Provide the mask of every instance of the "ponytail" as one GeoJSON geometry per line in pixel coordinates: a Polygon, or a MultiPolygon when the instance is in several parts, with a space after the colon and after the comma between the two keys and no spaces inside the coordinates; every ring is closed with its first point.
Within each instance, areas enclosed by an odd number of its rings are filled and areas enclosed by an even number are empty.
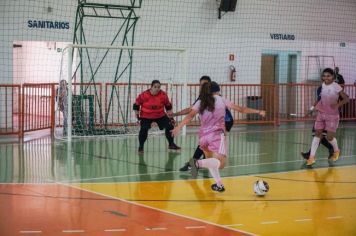
{"type": "Polygon", "coordinates": [[[200,91],[200,96],[199,96],[201,101],[199,113],[200,111],[200,114],[203,114],[204,110],[206,110],[206,109],[211,112],[214,111],[215,107],[215,99],[212,93],[211,92],[211,83],[209,82],[202,84],[200,91]]]}

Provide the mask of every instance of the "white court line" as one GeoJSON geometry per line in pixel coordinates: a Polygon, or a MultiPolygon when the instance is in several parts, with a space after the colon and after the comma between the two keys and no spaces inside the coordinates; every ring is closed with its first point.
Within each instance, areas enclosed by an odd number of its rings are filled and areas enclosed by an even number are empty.
{"type": "MultiPolygon", "coordinates": [[[[83,181],[92,180],[98,180],[114,178],[120,178],[133,177],[137,176],[154,175],[164,174],[173,173],[180,173],[180,171],[168,171],[166,172],[162,172],[142,174],[123,175],[113,176],[99,177],[93,178],[81,179],[71,180],[68,182],[58,182],[61,183],[74,183],[83,181]]],[[[142,181],[137,181],[140,182],[142,181]]]]}
{"type": "MultiPolygon", "coordinates": [[[[295,127],[297,128],[293,128],[279,129],[281,130],[276,129],[272,129],[256,130],[249,130],[239,131],[238,129],[232,130],[234,131],[238,134],[255,133],[273,132],[281,132],[298,131],[303,131],[307,130],[311,131],[311,128],[301,128],[295,127]]],[[[338,129],[342,129],[355,128],[355,126],[353,125],[348,126],[338,127],[338,129]]],[[[310,123],[314,123],[314,120],[311,120],[310,123]]]]}
{"type": "Polygon", "coordinates": [[[223,169],[238,167],[241,167],[256,166],[268,165],[275,164],[294,163],[292,162],[302,162],[304,161],[300,159],[298,160],[286,161],[270,162],[259,163],[251,164],[245,164],[229,166],[227,166],[223,169]]]}
{"type": "Polygon", "coordinates": [[[25,234],[35,234],[42,233],[42,231],[40,230],[24,230],[20,231],[20,233],[25,234]]]}
{"type": "MultiPolygon", "coordinates": [[[[162,172],[150,173],[138,174],[124,175],[112,176],[100,177],[83,179],[79,179],[71,180],[68,182],[59,181],[61,182],[59,183],[74,183],[83,181],[94,180],[101,180],[113,178],[121,178],[134,177],[150,175],[150,176],[155,175],[169,174],[176,173],[181,173],[181,171],[177,171],[170,171],[162,172]]],[[[252,154],[242,155],[238,155],[238,157],[242,157],[257,156],[267,155],[269,153],[262,153],[260,154],[252,154]]],[[[233,167],[237,167],[239,166],[243,167],[247,165],[237,165],[235,166],[230,166],[233,167]]],[[[254,165],[260,165],[258,164],[250,164],[251,166],[254,165]]],[[[153,182],[162,182],[160,181],[150,181],[153,182]]],[[[297,161],[301,161],[303,160],[299,160],[297,161]]],[[[227,167],[226,167],[224,168],[229,168],[227,167]]],[[[247,166],[249,166],[248,164],[247,166]]]]}
{"type": "MultiPolygon", "coordinates": [[[[250,164],[240,165],[228,166],[224,168],[224,169],[236,167],[240,167],[257,166],[262,165],[279,164],[289,163],[298,162],[304,162],[305,160],[300,159],[298,160],[285,161],[273,162],[268,162],[260,163],[250,164]]],[[[340,156],[340,158],[348,158],[355,157],[356,155],[352,155],[348,156],[340,156]]],[[[329,158],[317,158],[317,160],[326,160],[329,158]]],[[[277,172],[280,173],[284,173],[282,172],[277,172]]],[[[287,171],[290,172],[292,171],[287,171]]],[[[273,173],[275,173],[274,171],[273,173]]]]}
{"type": "Polygon", "coordinates": [[[54,180],[49,180],[49,182],[43,182],[45,183],[40,182],[38,183],[34,182],[24,183],[6,183],[0,182],[0,185],[59,185],[56,183],[52,181],[54,180]]]}
{"type": "Polygon", "coordinates": [[[127,230],[125,229],[106,229],[103,231],[108,232],[123,232],[127,230]]]}
{"type": "MultiPolygon", "coordinates": [[[[61,183],[65,184],[69,183],[71,184],[73,183],[90,184],[88,183],[82,183],[82,181],[99,180],[101,180],[115,178],[119,178],[132,177],[144,175],[155,175],[173,173],[181,173],[181,171],[170,171],[166,172],[161,172],[146,174],[138,174],[126,175],[112,176],[102,177],[83,179],[70,180],[69,182],[64,182],[62,181],[57,183],[61,183]]],[[[245,164],[230,166],[226,166],[224,169],[239,167],[259,166],[275,164],[280,164],[298,162],[304,162],[304,160],[300,159],[296,160],[286,161],[273,162],[269,162],[250,164],[245,164]]],[[[257,175],[277,174],[281,173],[300,172],[305,171],[305,169],[301,169],[303,170],[294,170],[278,172],[259,174],[257,175]]],[[[347,156],[340,156],[340,158],[347,158],[356,157],[356,155],[351,155],[347,156]]],[[[350,167],[349,165],[347,166],[335,166],[332,168],[345,168],[350,167]]],[[[142,181],[131,181],[129,182],[119,182],[122,183],[139,183],[142,181]]],[[[167,182],[167,180],[157,180],[155,181],[149,181],[152,182],[167,182]]],[[[230,178],[241,177],[243,176],[231,176],[227,177],[223,177],[226,178],[230,178]]],[[[90,183],[91,184],[113,184],[111,183],[90,183]]],[[[319,158],[316,160],[326,160],[329,158],[319,158]]],[[[331,167],[323,167],[321,168],[317,168],[320,169],[329,168],[331,167]]],[[[188,181],[186,180],[174,180],[177,181],[188,181]]]]}
{"type": "Polygon", "coordinates": [[[266,222],[261,222],[261,224],[276,224],[280,222],[277,221],[264,221],[266,222]]]}
{"type": "Polygon", "coordinates": [[[312,221],[312,219],[308,218],[304,218],[306,219],[297,219],[293,221],[298,222],[312,221]]]}
{"type": "Polygon", "coordinates": [[[228,225],[223,225],[228,227],[239,226],[243,226],[243,224],[232,224],[228,225]]]}
{"type": "Polygon", "coordinates": [[[86,231],[82,230],[62,230],[63,233],[83,233],[86,231]]]}
{"type": "Polygon", "coordinates": [[[256,154],[251,154],[241,155],[237,155],[233,157],[240,157],[238,158],[243,157],[258,156],[267,155],[270,153],[254,153],[256,154]]]}
{"type": "Polygon", "coordinates": [[[208,225],[212,225],[218,227],[230,230],[237,232],[248,234],[252,236],[256,236],[253,233],[233,228],[225,227],[224,225],[220,225],[216,223],[207,221],[200,219],[180,214],[157,208],[151,207],[146,205],[131,201],[126,200],[122,198],[116,197],[86,189],[83,189],[79,187],[68,184],[56,182],[59,184],[82,191],[91,193],[97,195],[106,197],[111,199],[115,199],[123,202],[137,206],[143,207],[147,209],[150,209],[161,212],[171,215],[177,216],[182,218],[189,219],[194,221],[203,223],[208,225]]]}
{"type": "Polygon", "coordinates": [[[206,226],[186,226],[185,229],[199,229],[206,228],[206,226]]]}
{"type": "Polygon", "coordinates": [[[167,230],[167,228],[161,227],[160,228],[158,227],[156,228],[146,228],[144,229],[148,231],[151,230],[167,230]]]}
{"type": "Polygon", "coordinates": [[[342,216],[331,216],[329,217],[325,218],[327,219],[340,219],[344,217],[342,216]]]}

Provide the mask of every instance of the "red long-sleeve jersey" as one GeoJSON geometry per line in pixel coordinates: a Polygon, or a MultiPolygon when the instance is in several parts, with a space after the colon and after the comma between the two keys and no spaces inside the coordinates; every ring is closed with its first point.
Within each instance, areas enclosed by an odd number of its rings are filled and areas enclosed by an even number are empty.
{"type": "Polygon", "coordinates": [[[157,119],[163,117],[165,114],[165,107],[170,109],[171,105],[171,104],[167,95],[164,91],[160,90],[158,94],[157,95],[153,95],[151,94],[149,89],[140,94],[136,99],[136,100],[135,104],[141,107],[140,112],[140,116],[141,118],[152,119],[157,119]]]}

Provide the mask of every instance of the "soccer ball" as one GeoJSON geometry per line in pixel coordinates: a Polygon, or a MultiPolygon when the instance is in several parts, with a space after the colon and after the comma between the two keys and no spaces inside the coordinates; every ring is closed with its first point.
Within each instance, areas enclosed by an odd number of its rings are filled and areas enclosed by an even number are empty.
{"type": "Polygon", "coordinates": [[[253,189],[256,195],[259,196],[263,196],[269,191],[269,187],[268,183],[262,180],[258,180],[254,183],[253,188],[253,189]]]}

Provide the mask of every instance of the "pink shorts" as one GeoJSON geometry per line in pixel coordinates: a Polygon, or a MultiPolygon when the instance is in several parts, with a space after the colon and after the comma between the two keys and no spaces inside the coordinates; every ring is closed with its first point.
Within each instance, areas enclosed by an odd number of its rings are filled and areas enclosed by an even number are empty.
{"type": "Polygon", "coordinates": [[[222,155],[227,156],[227,144],[225,135],[223,131],[216,131],[203,136],[201,136],[199,142],[200,147],[202,150],[207,149],[212,152],[214,152],[222,155]]]}
{"type": "Polygon", "coordinates": [[[324,129],[331,132],[336,132],[339,122],[339,115],[331,115],[319,112],[317,115],[314,127],[316,131],[317,130],[322,130],[324,129]]]}

